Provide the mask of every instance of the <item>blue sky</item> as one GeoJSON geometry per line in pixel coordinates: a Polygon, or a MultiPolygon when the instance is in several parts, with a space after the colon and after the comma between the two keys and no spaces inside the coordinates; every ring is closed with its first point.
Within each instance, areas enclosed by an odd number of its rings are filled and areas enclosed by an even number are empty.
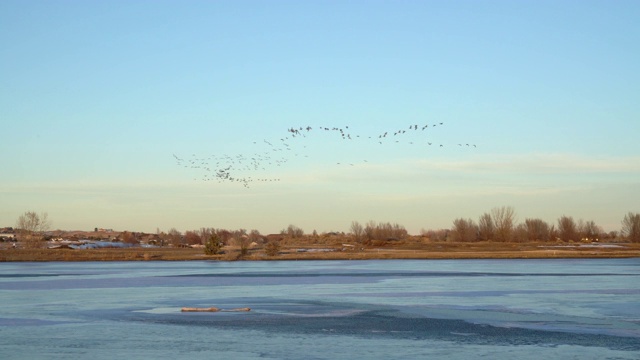
{"type": "Polygon", "coordinates": [[[54,228],[88,230],[97,227],[153,232],[174,227],[181,231],[206,227],[255,229],[270,234],[293,224],[307,231],[348,231],[351,221],[400,223],[415,235],[422,229],[450,228],[454,218],[476,218],[495,207],[514,206],[519,221],[537,217],[554,224],[562,214],[596,222],[606,230],[618,230],[625,213],[640,210],[640,3],[631,1],[80,1],[0,1],[0,226],[12,226],[24,211],[48,212],[54,228]],[[228,167],[227,156],[237,161],[228,172],[231,177],[250,179],[246,188],[242,182],[220,181],[218,170],[228,167]],[[309,127],[304,137],[291,138],[289,128],[309,127]],[[353,139],[342,140],[339,131],[323,131],[320,127],[339,128],[353,139]],[[244,170],[252,156],[261,167],[244,170]],[[199,160],[201,168],[184,167],[199,160]]]}

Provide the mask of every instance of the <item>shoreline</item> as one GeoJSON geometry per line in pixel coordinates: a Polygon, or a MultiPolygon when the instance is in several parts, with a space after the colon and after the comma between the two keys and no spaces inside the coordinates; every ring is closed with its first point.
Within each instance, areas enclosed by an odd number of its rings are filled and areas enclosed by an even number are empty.
{"type": "Polygon", "coordinates": [[[446,260],[469,259],[577,259],[600,258],[640,258],[640,244],[634,243],[588,246],[578,244],[532,243],[442,243],[435,242],[426,245],[406,247],[396,246],[363,248],[358,250],[335,248],[318,248],[303,244],[283,248],[276,256],[267,256],[262,248],[251,249],[244,257],[236,247],[225,247],[222,255],[205,255],[203,249],[197,248],[130,248],[76,249],[8,249],[0,250],[0,262],[71,262],[94,261],[264,261],[338,260],[446,260]]]}

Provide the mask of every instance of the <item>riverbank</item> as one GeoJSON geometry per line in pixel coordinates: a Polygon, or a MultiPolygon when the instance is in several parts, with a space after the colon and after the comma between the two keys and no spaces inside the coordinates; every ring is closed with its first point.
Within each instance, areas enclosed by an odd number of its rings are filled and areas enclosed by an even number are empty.
{"type": "Polygon", "coordinates": [[[223,248],[223,253],[219,255],[205,255],[202,248],[116,248],[88,249],[12,249],[0,250],[0,261],[6,262],[45,261],[178,261],[201,260],[235,261],[240,260],[351,260],[390,259],[476,259],[563,258],[625,258],[640,257],[640,244],[635,243],[605,244],[568,244],[546,243],[502,243],[488,242],[466,243],[433,242],[410,246],[406,245],[371,247],[349,247],[342,246],[326,247],[308,246],[304,244],[294,244],[281,248],[278,255],[268,257],[262,247],[251,249],[243,256],[239,248],[230,246],[223,248]]]}

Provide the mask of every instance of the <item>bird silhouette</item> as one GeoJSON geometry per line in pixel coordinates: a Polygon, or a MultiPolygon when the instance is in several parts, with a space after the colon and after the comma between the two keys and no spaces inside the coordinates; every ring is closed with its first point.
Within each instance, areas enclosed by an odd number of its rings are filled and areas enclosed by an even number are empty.
{"type": "MultiPolygon", "coordinates": [[[[428,129],[430,124],[409,124],[373,134],[361,134],[350,125],[340,126],[322,126],[298,125],[287,127],[280,137],[275,138],[281,141],[274,144],[273,139],[263,139],[262,143],[255,141],[251,142],[257,150],[253,152],[245,152],[237,154],[215,154],[204,156],[198,156],[194,153],[190,159],[183,158],[174,153],[172,154],[177,165],[185,169],[202,172],[200,179],[206,181],[239,183],[248,189],[252,183],[259,182],[263,183],[280,181],[280,178],[257,175],[267,173],[283,167],[303,162],[314,161],[307,151],[306,137],[310,139],[320,133],[326,134],[323,140],[327,141],[326,146],[333,147],[337,144],[330,141],[338,141],[349,140],[349,146],[366,146],[367,143],[374,144],[373,139],[382,147],[420,144],[424,141],[416,131],[428,129]],[[391,133],[394,137],[394,141],[386,141],[391,133]]],[[[356,162],[343,158],[334,164],[356,166],[356,162]]],[[[457,146],[463,146],[477,148],[477,145],[470,142],[459,142],[457,146]]],[[[429,131],[430,137],[442,130],[429,131]]],[[[441,126],[443,122],[432,123],[432,127],[441,126]]],[[[432,146],[434,141],[425,141],[428,146],[432,146]]],[[[345,156],[355,149],[343,152],[345,156]]],[[[440,142],[439,147],[443,148],[445,144],[440,142]]],[[[361,160],[367,164],[370,160],[361,160]]]]}

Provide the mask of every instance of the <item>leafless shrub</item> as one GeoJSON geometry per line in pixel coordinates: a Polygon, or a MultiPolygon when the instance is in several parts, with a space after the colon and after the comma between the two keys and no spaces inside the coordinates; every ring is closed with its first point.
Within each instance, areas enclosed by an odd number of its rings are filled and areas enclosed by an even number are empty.
{"type": "Polygon", "coordinates": [[[524,226],[526,234],[526,240],[531,241],[548,241],[550,236],[550,229],[549,224],[544,221],[540,219],[534,218],[527,218],[525,221],[524,226]]]}
{"type": "Polygon", "coordinates": [[[495,241],[507,242],[512,240],[512,233],[514,228],[515,220],[515,211],[513,207],[507,206],[503,206],[491,209],[491,215],[493,222],[495,230],[495,241]]]}
{"type": "Polygon", "coordinates": [[[203,243],[206,243],[211,236],[211,235],[215,233],[215,229],[213,228],[202,227],[198,232],[197,230],[197,232],[200,238],[203,243]]]}
{"type": "Polygon", "coordinates": [[[137,238],[134,233],[127,231],[123,231],[119,236],[121,242],[128,244],[139,244],[140,242],[137,238]]]}
{"type": "Polygon", "coordinates": [[[294,239],[296,238],[300,238],[304,236],[304,231],[300,228],[294,225],[290,224],[287,228],[282,230],[281,233],[282,234],[294,239]]]}
{"type": "Polygon", "coordinates": [[[409,235],[404,226],[398,224],[384,223],[377,223],[373,221],[369,221],[365,227],[364,232],[365,236],[368,241],[377,240],[398,240],[406,238],[409,235]]]}
{"type": "Polygon", "coordinates": [[[478,229],[476,224],[470,219],[459,218],[454,220],[452,228],[450,234],[450,240],[454,241],[465,242],[471,242],[477,240],[477,235],[478,229]]]}
{"type": "Polygon", "coordinates": [[[577,227],[576,223],[572,217],[563,215],[558,220],[558,235],[559,239],[566,242],[573,241],[577,240],[578,236],[577,227]]]}
{"type": "Polygon", "coordinates": [[[44,232],[48,230],[51,224],[48,218],[48,214],[46,212],[39,214],[33,211],[28,211],[18,217],[16,225],[18,240],[23,243],[26,248],[40,248],[45,246],[44,237],[44,232]]]}
{"type": "Polygon", "coordinates": [[[512,236],[512,241],[517,242],[526,242],[528,239],[528,235],[527,231],[526,226],[525,224],[519,224],[513,229],[512,236]]]}
{"type": "Polygon", "coordinates": [[[361,241],[364,234],[364,227],[359,222],[355,221],[354,220],[351,224],[351,232],[354,237],[355,241],[359,242],[361,241]]]}
{"type": "Polygon", "coordinates": [[[184,245],[184,239],[182,236],[181,232],[179,231],[175,228],[171,228],[168,233],[168,237],[170,242],[172,246],[177,247],[184,245]]]}
{"type": "Polygon", "coordinates": [[[374,221],[369,221],[365,226],[363,231],[365,237],[368,242],[370,242],[375,239],[374,238],[374,234],[377,223],[374,221]]]}
{"type": "Polygon", "coordinates": [[[239,247],[240,251],[240,256],[244,256],[248,254],[249,248],[251,243],[247,234],[246,229],[239,229],[237,230],[231,231],[231,237],[233,244],[239,247]]]}
{"type": "Polygon", "coordinates": [[[184,239],[186,244],[191,245],[198,245],[202,244],[202,239],[199,233],[195,231],[187,231],[185,234],[184,239]]]}
{"type": "Polygon", "coordinates": [[[579,234],[580,239],[592,241],[599,238],[599,236],[602,232],[601,228],[595,224],[595,222],[591,220],[589,221],[584,221],[580,219],[577,226],[577,230],[579,234]]]}
{"type": "Polygon", "coordinates": [[[229,244],[229,242],[232,238],[232,234],[229,230],[223,229],[216,229],[215,232],[218,237],[219,237],[221,242],[226,245],[227,244],[229,244]]]}
{"type": "Polygon", "coordinates": [[[163,231],[160,231],[158,228],[156,231],[157,241],[157,243],[155,243],[161,247],[163,247],[169,243],[169,238],[168,234],[163,231]]]}
{"type": "Polygon", "coordinates": [[[480,216],[478,224],[478,239],[482,241],[488,241],[494,239],[495,227],[490,213],[485,213],[480,216]]]}
{"type": "Polygon", "coordinates": [[[622,222],[621,235],[629,241],[634,242],[640,242],[640,213],[628,212],[630,213],[626,214],[622,222]]]}
{"type": "Polygon", "coordinates": [[[251,230],[248,236],[249,236],[249,240],[252,242],[259,243],[263,242],[263,237],[258,230],[254,229],[252,230],[251,230]]]}

